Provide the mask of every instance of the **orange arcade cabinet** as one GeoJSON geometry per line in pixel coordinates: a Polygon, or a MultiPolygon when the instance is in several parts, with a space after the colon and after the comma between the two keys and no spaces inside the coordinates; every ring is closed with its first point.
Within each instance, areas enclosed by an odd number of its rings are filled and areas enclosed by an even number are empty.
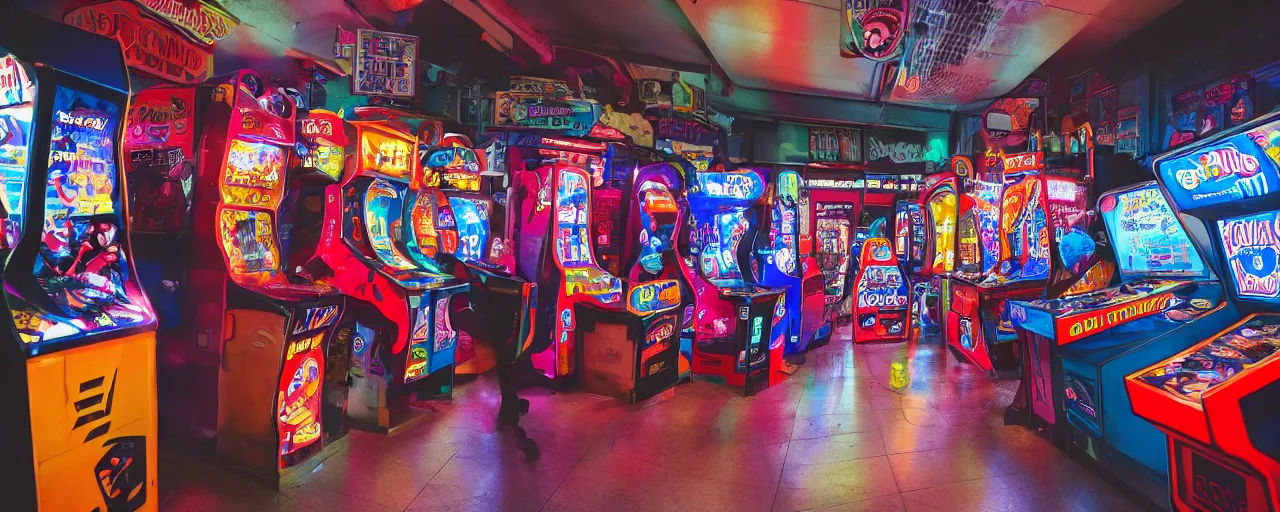
{"type": "Polygon", "coordinates": [[[902,273],[890,242],[887,238],[869,238],[861,244],[858,271],[854,279],[854,290],[855,298],[853,322],[854,343],[874,341],[904,341],[909,334],[910,298],[906,280],[902,273]]]}
{"type": "MultiPolygon", "coordinates": [[[[346,171],[341,181],[327,187],[323,231],[336,234],[323,239],[315,260],[328,271],[331,283],[349,297],[354,328],[350,365],[360,370],[348,392],[347,415],[360,426],[381,432],[391,431],[423,415],[411,402],[451,393],[457,333],[450,320],[450,302],[453,296],[468,291],[468,283],[447,273],[435,259],[422,262],[412,257],[402,234],[405,226],[419,221],[421,216],[437,213],[413,210],[411,185],[419,178],[418,143],[405,122],[393,112],[384,109],[356,110],[368,119],[344,122],[349,147],[346,171]]],[[[414,243],[449,250],[457,243],[456,232],[431,232],[414,243]]]]}
{"type": "Polygon", "coordinates": [[[198,379],[199,402],[216,412],[216,423],[208,424],[208,409],[197,409],[187,428],[215,430],[218,458],[272,485],[285,485],[324,458],[312,456],[323,450],[321,408],[325,356],[342,314],[344,299],[319,276],[287,264],[297,259],[291,252],[312,249],[287,242],[295,229],[285,223],[305,169],[290,169],[296,138],[296,111],[292,98],[268,89],[263,79],[253,71],[243,70],[209,81],[196,90],[203,118],[190,245],[190,271],[184,291],[192,308],[192,337],[168,343],[165,364],[181,364],[189,379],[198,379]]]}
{"type": "Polygon", "coordinates": [[[158,510],[155,360],[155,316],[134,271],[127,221],[129,212],[120,145],[130,85],[118,43],[63,25],[20,13],[6,15],[0,22],[0,174],[3,234],[0,243],[7,325],[1,329],[0,362],[6,391],[0,401],[7,417],[0,425],[0,446],[11,467],[0,485],[9,510],[158,510]]]}
{"type": "Polygon", "coordinates": [[[1227,291],[1228,307],[1238,311],[1224,326],[1216,314],[1191,321],[1186,327],[1208,334],[1190,348],[1129,375],[1125,382],[1134,413],[1168,433],[1170,500],[1175,511],[1224,510],[1274,511],[1280,508],[1280,366],[1280,212],[1280,113],[1274,113],[1157,157],[1153,164],[1159,185],[1200,250],[1209,259],[1227,291]]]}

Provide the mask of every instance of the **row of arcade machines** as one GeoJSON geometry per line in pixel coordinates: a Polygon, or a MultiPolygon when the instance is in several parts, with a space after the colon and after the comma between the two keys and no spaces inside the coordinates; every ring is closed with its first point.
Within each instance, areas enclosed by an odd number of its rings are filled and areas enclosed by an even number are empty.
{"type": "Polygon", "coordinates": [[[24,13],[8,12],[0,18],[0,226],[0,260],[3,264],[5,323],[0,329],[0,375],[6,390],[0,401],[8,419],[0,423],[0,453],[13,463],[0,486],[8,510],[157,510],[156,317],[135,271],[129,232],[130,212],[120,148],[131,83],[117,42],[24,13]]]}
{"type": "MultiPolygon", "coordinates": [[[[1280,375],[1274,354],[1280,350],[1280,322],[1272,313],[1280,302],[1277,256],[1280,252],[1280,215],[1274,208],[1280,183],[1280,115],[1274,114],[1154,159],[1155,181],[1106,192],[1096,202],[1119,270],[1120,284],[1065,298],[1014,303],[1012,313],[1028,345],[1037,347],[1030,386],[1034,418],[1058,437],[1158,503],[1180,510],[1277,510],[1280,473],[1280,408],[1280,375]]],[[[1078,276],[1079,282],[1093,279],[1085,273],[1078,276]]]]}
{"type": "Polygon", "coordinates": [[[1082,293],[1101,286],[1111,268],[1094,254],[1097,247],[1088,230],[1095,217],[1087,209],[1094,168],[1092,148],[1087,124],[1076,134],[1081,152],[1046,159],[1041,152],[1001,155],[975,174],[968,157],[953,157],[950,170],[930,177],[918,202],[898,201],[894,236],[901,267],[906,270],[914,306],[911,322],[925,334],[936,332],[953,354],[992,376],[1017,374],[1022,356],[1008,305],[1010,300],[1065,296],[1082,293]],[[1088,280],[1073,281],[1076,275],[1089,275],[1088,280]]]}
{"type": "Polygon", "coordinates": [[[913,303],[906,274],[901,271],[901,260],[906,251],[896,243],[884,244],[879,240],[888,241],[889,219],[895,215],[893,194],[866,190],[810,189],[808,195],[810,214],[809,224],[813,233],[814,263],[820,271],[822,291],[825,306],[815,339],[829,340],[837,326],[848,319],[853,329],[854,342],[899,341],[907,339],[910,334],[910,308],[913,303]]]}
{"type": "Polygon", "coordinates": [[[804,350],[817,331],[818,314],[807,313],[821,308],[820,288],[804,294],[801,263],[797,257],[799,178],[795,172],[752,169],[727,170],[717,164],[702,172],[682,160],[619,168],[616,144],[516,132],[504,138],[506,166],[513,171],[514,186],[510,200],[520,274],[557,296],[539,303],[540,318],[548,319],[535,337],[532,361],[537,372],[549,379],[575,380],[586,390],[612,395],[630,393],[641,399],[671,386],[673,377],[686,372],[743,387],[749,395],[787,375],[783,354],[804,350]],[[609,267],[605,244],[621,246],[623,273],[609,267]],[[611,212],[620,209],[630,213],[622,229],[599,228],[611,225],[611,212]],[[620,243],[607,240],[611,232],[626,233],[620,243]],[[681,338],[688,339],[688,351],[680,354],[681,338]],[[621,172],[628,181],[609,176],[621,172]],[[630,187],[629,195],[613,192],[630,187]]]}
{"type": "Polygon", "coordinates": [[[462,350],[463,341],[494,347],[503,395],[500,420],[513,425],[528,405],[517,398],[508,370],[529,340],[536,289],[502,262],[499,236],[490,236],[485,214],[494,201],[478,187],[486,162],[465,137],[442,133],[439,123],[380,108],[356,108],[350,120],[328,111],[298,112],[293,98],[271,88],[255,72],[244,70],[195,86],[159,86],[135,93],[122,146],[128,156],[138,278],[158,310],[162,425],[176,435],[213,448],[218,459],[274,485],[284,485],[321,461],[345,434],[349,420],[361,428],[387,432],[423,414],[411,403],[451,393],[455,371],[476,350],[462,350]]]}

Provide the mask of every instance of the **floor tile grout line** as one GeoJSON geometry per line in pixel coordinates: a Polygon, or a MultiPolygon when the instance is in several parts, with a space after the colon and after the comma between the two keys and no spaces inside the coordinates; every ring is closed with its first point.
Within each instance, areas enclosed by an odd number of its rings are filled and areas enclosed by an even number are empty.
{"type": "MultiPolygon", "coordinates": [[[[556,488],[551,491],[539,508],[539,512],[543,512],[554,497],[568,480],[572,474],[582,463],[595,445],[591,445],[567,471],[564,478],[557,484],[556,488]]],[[[616,416],[605,425],[608,429],[608,436],[615,441],[617,433],[614,424],[617,420],[616,416]]],[[[597,443],[601,441],[606,437],[604,432],[598,435],[598,439],[591,441],[597,443]]],[[[613,453],[611,448],[608,453],[613,453]]]]}
{"type": "Polygon", "coordinates": [[[462,447],[460,444],[458,447],[442,465],[436,471],[432,476],[415,495],[408,505],[402,509],[402,512],[407,512],[421,495],[431,484],[434,480],[443,470],[456,456],[461,451],[462,447]]]}

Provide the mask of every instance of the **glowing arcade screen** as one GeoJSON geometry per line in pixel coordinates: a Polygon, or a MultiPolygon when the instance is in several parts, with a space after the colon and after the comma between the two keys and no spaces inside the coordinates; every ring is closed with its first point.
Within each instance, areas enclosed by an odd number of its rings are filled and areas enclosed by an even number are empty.
{"type": "Polygon", "coordinates": [[[1000,273],[1012,280],[1033,280],[1047,278],[1049,270],[1049,250],[1048,229],[1041,180],[1032,175],[1023,175],[1020,181],[1007,187],[1004,191],[1001,208],[1001,226],[1003,235],[1000,273]]]}
{"type": "Polygon", "coordinates": [[[774,264],[786,275],[798,276],[797,252],[798,246],[798,236],[797,207],[799,199],[799,174],[793,171],[784,171],[778,175],[776,185],[777,193],[770,230],[770,239],[772,243],[772,253],[774,264]]]}
{"type": "Polygon", "coordinates": [[[34,270],[36,281],[59,308],[66,321],[40,318],[37,313],[14,310],[15,322],[27,343],[81,335],[142,324],[151,320],[152,314],[140,292],[131,279],[119,209],[121,194],[118,184],[116,134],[121,112],[121,106],[59,85],[54,98],[48,185],[45,200],[44,229],[34,270]]]}
{"type": "Polygon", "coordinates": [[[35,84],[28,79],[24,69],[12,55],[0,56],[0,204],[4,215],[0,217],[0,248],[11,248],[16,244],[20,233],[24,211],[24,189],[32,141],[30,134],[34,111],[35,84]]]}
{"type": "Polygon", "coordinates": [[[665,185],[656,181],[647,181],[640,185],[639,193],[644,197],[639,209],[640,219],[640,231],[639,235],[640,253],[637,261],[642,269],[651,274],[660,274],[664,268],[663,254],[672,249],[672,237],[675,227],[673,223],[663,223],[658,221],[657,214],[674,214],[678,211],[675,199],[665,185]]]}
{"type": "Polygon", "coordinates": [[[220,233],[224,252],[227,256],[230,272],[234,275],[276,272],[280,265],[280,257],[275,235],[275,222],[272,214],[268,212],[233,209],[223,209],[220,215],[220,233]]]}
{"type": "Polygon", "coordinates": [[[1001,218],[1001,202],[1003,187],[999,184],[977,180],[972,183],[972,191],[971,195],[975,202],[971,210],[974,215],[978,239],[982,253],[982,267],[979,272],[986,273],[991,271],[999,261],[1001,250],[1001,239],[999,227],[1001,218]]]}
{"type": "Polygon", "coordinates": [[[737,258],[737,247],[750,224],[743,210],[718,211],[706,220],[699,219],[691,234],[700,248],[698,263],[704,275],[714,284],[733,286],[742,283],[742,275],[737,258]]]}
{"type": "Polygon", "coordinates": [[[589,185],[585,176],[581,173],[565,170],[559,173],[559,182],[557,186],[557,200],[555,250],[563,266],[572,267],[595,266],[588,225],[589,211],[589,185]]]}
{"type": "Polygon", "coordinates": [[[1087,230],[1089,219],[1086,214],[1088,189],[1084,184],[1072,179],[1050,176],[1045,176],[1044,181],[1046,192],[1046,204],[1049,226],[1052,236],[1052,243],[1057,244],[1060,264],[1074,274],[1084,271],[1083,265],[1091,258],[1096,250],[1096,244],[1087,230]]]}
{"type": "Polygon", "coordinates": [[[927,202],[933,221],[934,253],[932,262],[925,262],[932,267],[933,273],[944,273],[954,269],[954,241],[956,222],[957,198],[953,190],[947,188],[932,195],[927,202]]]}
{"type": "Polygon", "coordinates": [[[1280,250],[1280,211],[1270,211],[1238,217],[1223,219],[1217,221],[1220,242],[1229,276],[1239,299],[1260,301],[1280,305],[1280,266],[1278,262],[1280,250]]]}
{"type": "Polygon", "coordinates": [[[1185,230],[1156,184],[1152,183],[1139,188],[1114,194],[1106,194],[1099,201],[1099,210],[1108,230],[1120,272],[1123,278],[1138,278],[1150,276],[1203,277],[1208,275],[1207,268],[1192,244],[1185,230]]]}
{"type": "Polygon", "coordinates": [[[364,219],[370,245],[380,260],[385,264],[397,270],[408,270],[416,268],[415,264],[406,257],[395,245],[391,237],[393,232],[399,232],[404,208],[405,192],[403,187],[382,179],[375,179],[369,186],[366,192],[364,204],[364,219]]]}
{"type": "Polygon", "coordinates": [[[283,149],[271,144],[249,142],[234,138],[229,145],[223,183],[221,190],[223,203],[228,205],[272,208],[279,203],[282,196],[282,185],[285,157],[283,149]]]}
{"type": "Polygon", "coordinates": [[[397,178],[407,178],[411,170],[412,160],[417,154],[412,140],[386,135],[370,129],[361,130],[360,147],[361,169],[378,172],[397,178]]]}
{"type": "Polygon", "coordinates": [[[1280,120],[1230,137],[1221,142],[1187,155],[1159,162],[1158,167],[1169,194],[1181,211],[1259,197],[1280,192],[1280,175],[1277,171],[1277,164],[1280,160],[1280,120]]]}
{"type": "Polygon", "coordinates": [[[457,220],[457,228],[459,237],[457,250],[453,253],[460,260],[466,262],[480,261],[484,259],[484,252],[490,235],[489,218],[489,203],[484,200],[460,197],[450,197],[448,201],[457,220]]]}

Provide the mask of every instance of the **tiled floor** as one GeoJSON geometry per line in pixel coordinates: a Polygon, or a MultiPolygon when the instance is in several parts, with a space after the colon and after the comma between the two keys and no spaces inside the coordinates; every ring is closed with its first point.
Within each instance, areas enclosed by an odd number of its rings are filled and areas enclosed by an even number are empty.
{"type": "Polygon", "coordinates": [[[1003,425],[1003,409],[1010,401],[1017,383],[995,383],[947,355],[938,346],[878,345],[851,347],[849,343],[836,342],[809,355],[807,364],[787,382],[747,399],[738,390],[702,382],[679,386],[666,398],[631,407],[590,395],[525,391],[533,404],[523,423],[541,446],[542,459],[527,464],[511,435],[495,432],[496,384],[484,379],[460,388],[454,402],[428,421],[391,437],[352,432],[347,450],[330,458],[301,484],[277,493],[212,467],[171,454],[161,455],[161,509],[179,511],[565,511],[600,512],[721,511],[750,512],[818,510],[829,512],[896,511],[1122,511],[1139,509],[1122,494],[1024,428],[1003,425]],[[890,364],[907,362],[911,381],[902,392],[889,388],[890,364]]]}

